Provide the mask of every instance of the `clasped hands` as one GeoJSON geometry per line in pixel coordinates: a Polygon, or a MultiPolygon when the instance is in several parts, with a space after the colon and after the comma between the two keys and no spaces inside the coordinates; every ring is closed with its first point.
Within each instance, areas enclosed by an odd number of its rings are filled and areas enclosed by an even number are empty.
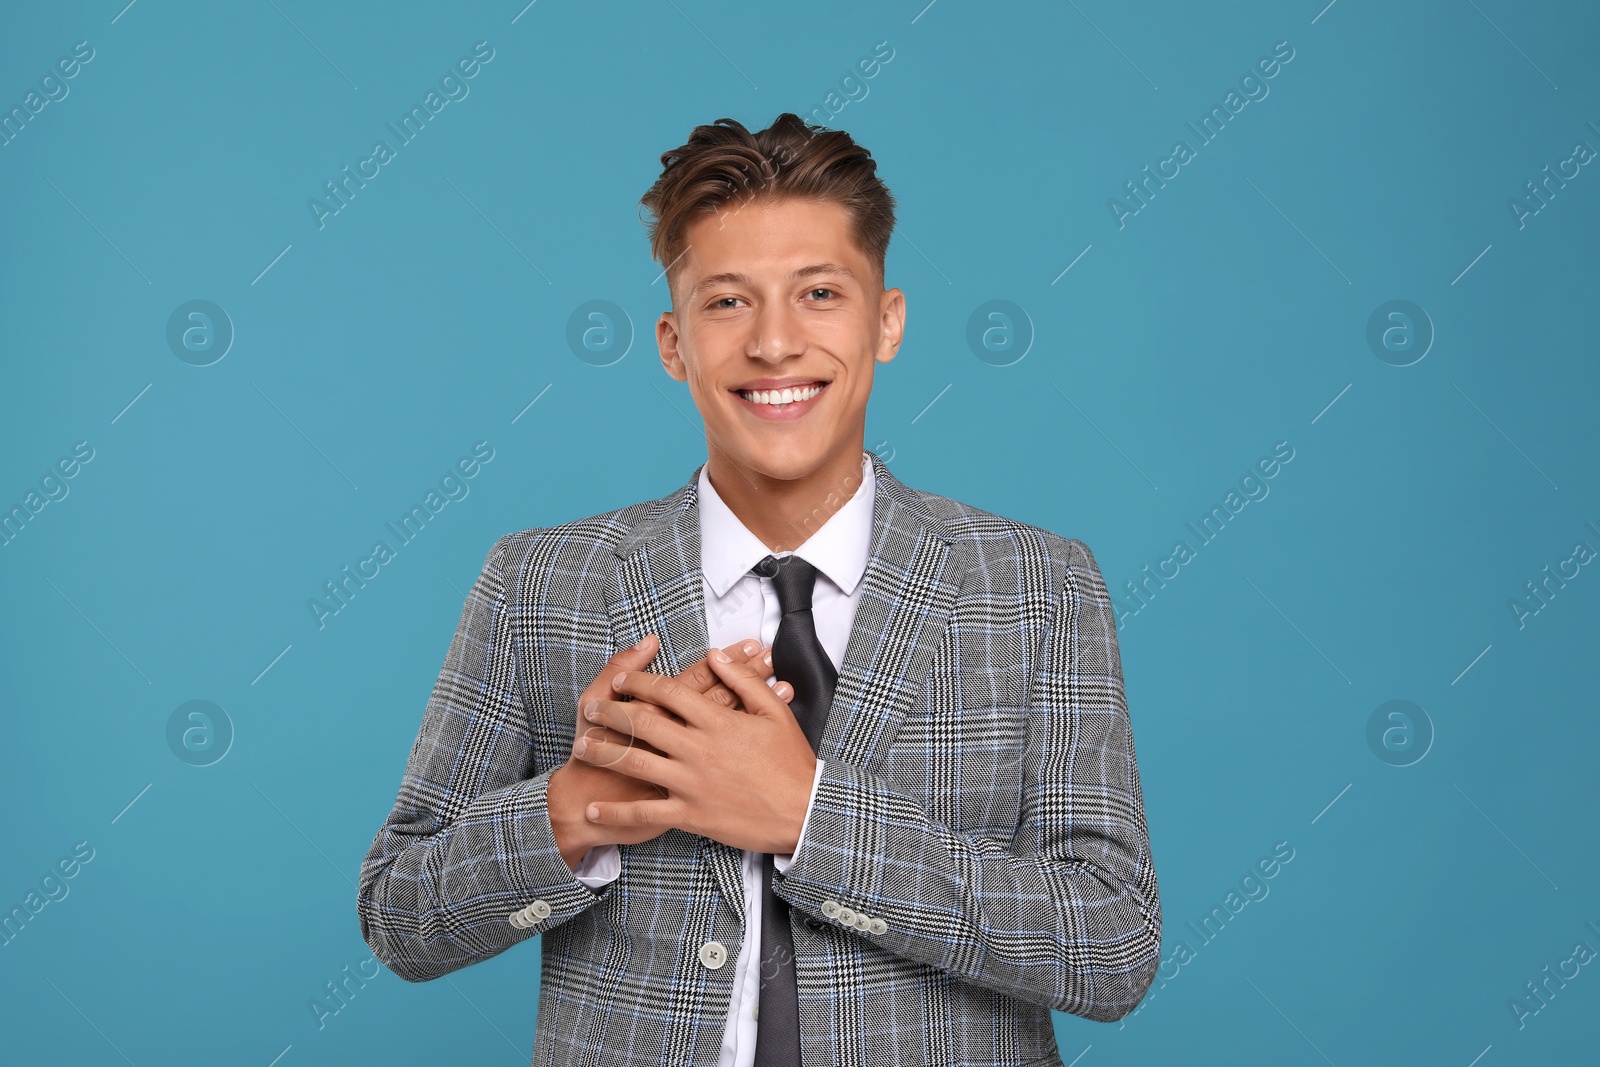
{"type": "Polygon", "coordinates": [[[737,848],[783,855],[795,850],[815,776],[816,756],[788,704],[794,693],[787,681],[768,686],[772,654],[753,640],[712,652],[678,676],[664,676],[637,669],[653,659],[659,639],[652,633],[637,645],[617,653],[580,697],[573,757],[551,776],[548,793],[552,827],[564,859],[574,868],[589,848],[608,843],[639,844],[675,827],[737,848]]]}

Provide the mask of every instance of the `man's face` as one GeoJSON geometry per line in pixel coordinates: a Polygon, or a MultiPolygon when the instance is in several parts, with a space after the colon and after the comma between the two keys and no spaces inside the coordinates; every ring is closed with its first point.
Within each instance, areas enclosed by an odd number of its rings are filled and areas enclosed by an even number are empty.
{"type": "Polygon", "coordinates": [[[663,365],[675,380],[686,382],[705,424],[709,448],[743,469],[786,481],[804,478],[847,455],[859,463],[875,363],[893,359],[904,331],[904,295],[897,289],[884,291],[875,268],[853,242],[847,211],[841,205],[793,199],[762,199],[700,218],[687,229],[688,250],[680,259],[671,312],[663,313],[656,327],[663,365]],[[784,387],[792,389],[792,402],[777,405],[784,387]]]}

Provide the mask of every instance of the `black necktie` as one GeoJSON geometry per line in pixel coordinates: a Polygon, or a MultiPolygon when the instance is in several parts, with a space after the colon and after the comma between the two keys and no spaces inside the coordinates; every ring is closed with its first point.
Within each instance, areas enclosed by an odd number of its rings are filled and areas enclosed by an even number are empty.
{"type": "MultiPolygon", "coordinates": [[[[766,556],[751,570],[773,580],[782,613],[772,650],[775,679],[788,682],[795,690],[789,705],[814,751],[822,737],[838,674],[817,636],[812,606],[817,568],[793,554],[784,557],[766,556]]],[[[761,882],[762,916],[755,1067],[801,1067],[797,992],[788,904],[772,891],[775,872],[772,854],[763,854],[761,882]]]]}

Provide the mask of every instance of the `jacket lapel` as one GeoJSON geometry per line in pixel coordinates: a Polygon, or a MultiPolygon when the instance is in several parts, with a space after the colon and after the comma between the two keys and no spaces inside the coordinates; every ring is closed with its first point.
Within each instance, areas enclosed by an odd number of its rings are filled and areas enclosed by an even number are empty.
{"type": "MultiPolygon", "coordinates": [[[[877,455],[871,456],[876,479],[871,542],[858,605],[818,754],[874,771],[922,688],[930,661],[945,632],[967,558],[919,492],[898,482],[877,455]]],[[[643,519],[613,547],[619,562],[605,590],[615,647],[628,647],[650,631],[661,635],[661,646],[648,671],[675,675],[704,654],[708,643],[701,567],[697,467],[684,487],[648,505],[643,519]]],[[[743,918],[742,851],[696,835],[699,852],[709,861],[723,895],[743,918]]]]}
{"type": "Polygon", "coordinates": [[[894,739],[908,711],[922,691],[932,656],[943,638],[969,556],[930,509],[925,495],[898,482],[876,454],[871,455],[876,477],[871,546],[860,596],[818,755],[824,760],[838,759],[874,773],[894,739]]]}

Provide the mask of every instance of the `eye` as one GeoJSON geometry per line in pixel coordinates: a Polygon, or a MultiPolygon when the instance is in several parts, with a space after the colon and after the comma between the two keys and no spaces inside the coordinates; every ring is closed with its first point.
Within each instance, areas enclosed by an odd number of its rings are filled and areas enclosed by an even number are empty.
{"type": "Polygon", "coordinates": [[[836,295],[834,290],[824,287],[820,287],[809,291],[807,295],[814,295],[819,293],[826,294],[822,299],[828,299],[836,295]]]}
{"type": "Polygon", "coordinates": [[[728,301],[736,301],[740,298],[730,296],[716,299],[710,303],[709,308],[717,310],[724,310],[731,309],[723,302],[728,301]]]}

